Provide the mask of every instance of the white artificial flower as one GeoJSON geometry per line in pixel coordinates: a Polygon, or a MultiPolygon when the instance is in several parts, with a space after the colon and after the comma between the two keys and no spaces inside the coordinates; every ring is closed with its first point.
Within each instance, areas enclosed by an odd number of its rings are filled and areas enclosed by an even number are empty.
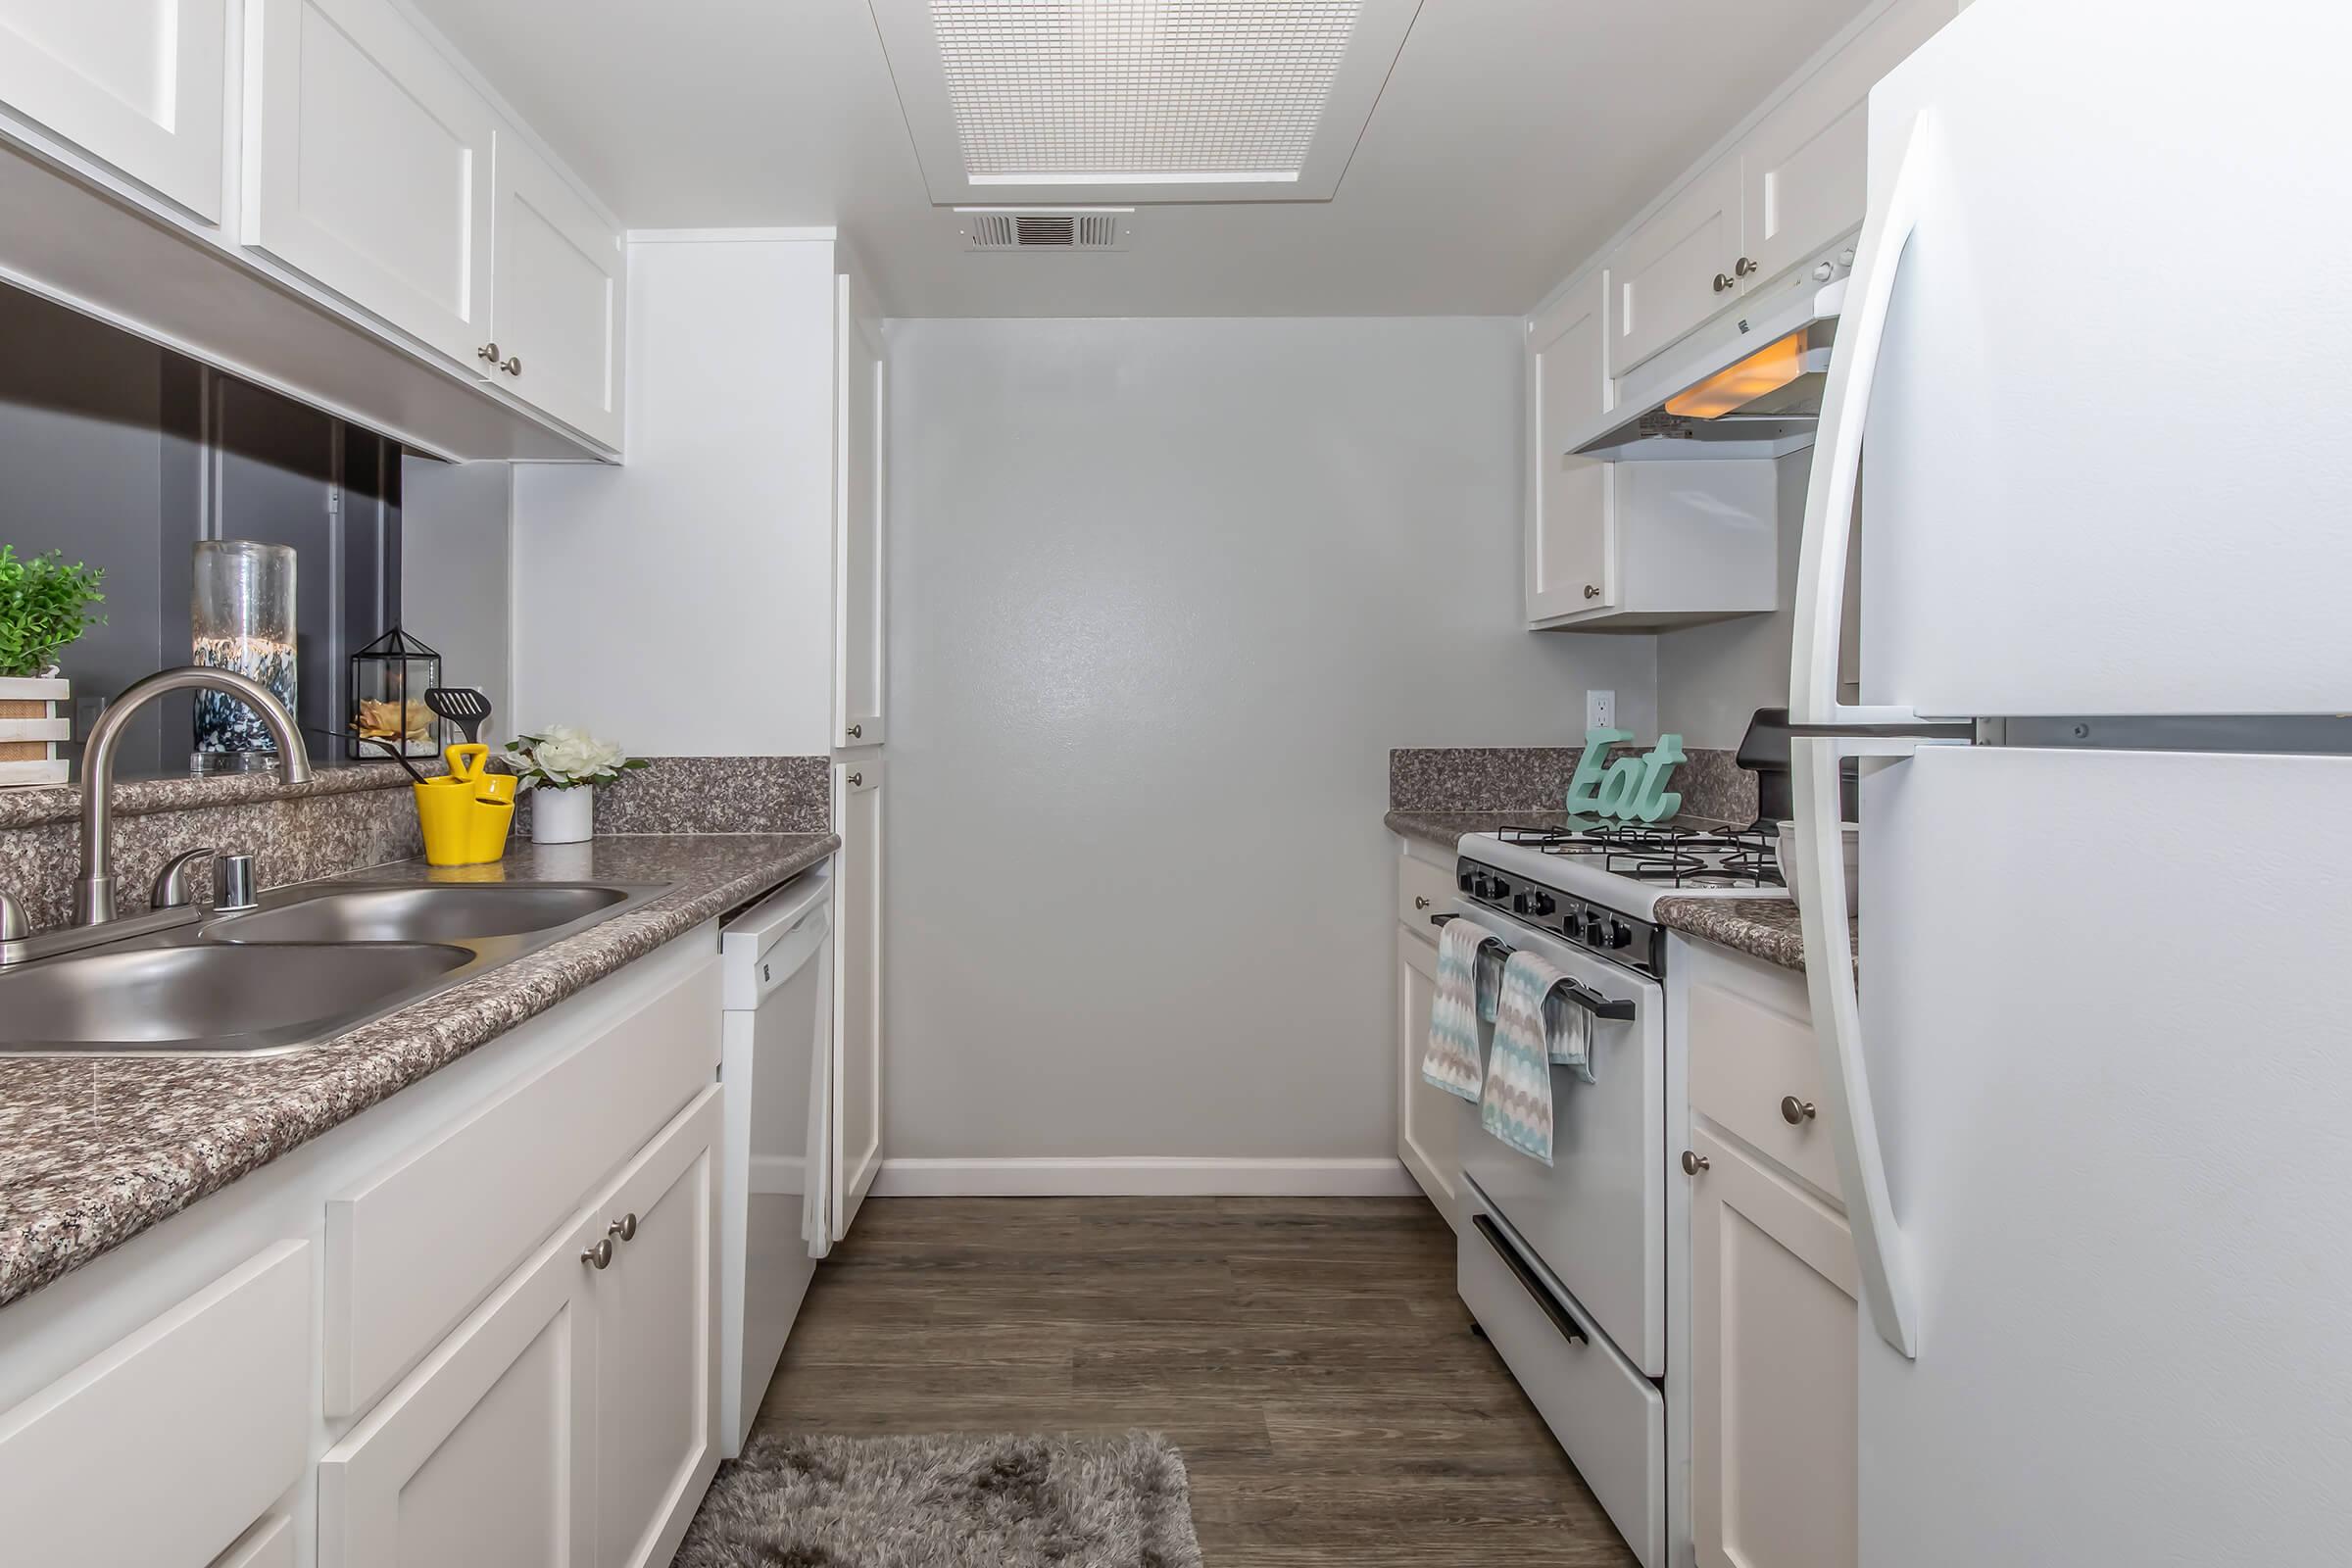
{"type": "Polygon", "coordinates": [[[621,748],[568,725],[549,726],[530,753],[531,763],[545,775],[547,782],[557,787],[571,787],[612,774],[627,758],[621,748]]]}

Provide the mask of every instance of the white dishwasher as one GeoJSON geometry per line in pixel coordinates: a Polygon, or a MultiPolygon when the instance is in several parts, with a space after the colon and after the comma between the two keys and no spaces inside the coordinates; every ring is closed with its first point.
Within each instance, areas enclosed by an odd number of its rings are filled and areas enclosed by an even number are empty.
{"type": "Polygon", "coordinates": [[[723,927],[721,935],[723,1154],[719,1200],[721,1438],[725,1457],[740,1454],[818,1259],[828,1250],[826,1174],[830,1004],[830,880],[821,867],[796,879],[723,927]]]}

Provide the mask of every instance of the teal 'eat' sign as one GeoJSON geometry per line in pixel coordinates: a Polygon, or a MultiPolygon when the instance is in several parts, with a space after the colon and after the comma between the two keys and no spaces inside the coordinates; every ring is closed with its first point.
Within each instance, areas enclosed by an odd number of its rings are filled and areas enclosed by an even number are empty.
{"type": "Polygon", "coordinates": [[[1586,745],[1573,775],[1566,800],[1569,813],[1654,822],[1673,814],[1680,808],[1681,796],[1664,788],[1672,768],[1687,760],[1679,735],[1664,735],[1646,756],[1609,759],[1611,748],[1634,738],[1628,730],[1596,729],[1586,732],[1586,745]]]}

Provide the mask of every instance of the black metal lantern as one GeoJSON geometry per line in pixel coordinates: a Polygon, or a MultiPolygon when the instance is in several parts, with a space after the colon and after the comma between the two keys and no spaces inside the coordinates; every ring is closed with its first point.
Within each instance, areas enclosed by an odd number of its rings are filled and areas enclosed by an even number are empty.
{"type": "Polygon", "coordinates": [[[387,748],[397,748],[399,755],[415,758],[438,758],[442,752],[442,725],[426,704],[426,693],[441,684],[441,659],[437,652],[396,626],[350,657],[346,726],[354,737],[353,754],[362,759],[387,756],[387,748]]]}

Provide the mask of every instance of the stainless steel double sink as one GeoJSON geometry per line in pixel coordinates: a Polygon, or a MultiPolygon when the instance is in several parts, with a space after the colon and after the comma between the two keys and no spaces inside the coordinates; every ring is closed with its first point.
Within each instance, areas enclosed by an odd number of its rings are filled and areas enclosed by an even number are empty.
{"type": "Polygon", "coordinates": [[[0,970],[0,1055],[259,1055],[297,1051],[469,979],[653,901],[671,885],[608,882],[394,884],[336,879],[275,890],[251,910],[216,915],[113,944],[0,970]]]}

